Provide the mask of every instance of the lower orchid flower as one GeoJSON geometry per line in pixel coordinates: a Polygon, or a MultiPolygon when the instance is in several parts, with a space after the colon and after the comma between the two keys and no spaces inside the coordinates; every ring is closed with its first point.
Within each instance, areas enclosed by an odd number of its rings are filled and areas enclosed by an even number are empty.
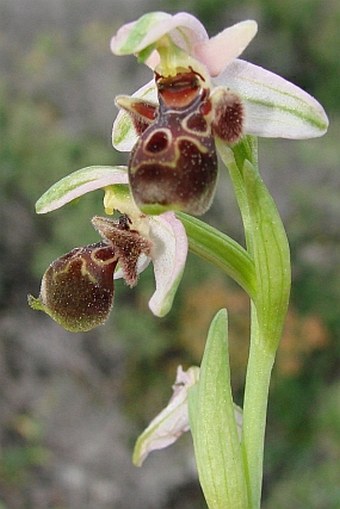
{"type": "MultiPolygon", "coordinates": [[[[186,432],[190,430],[189,407],[189,391],[199,382],[200,369],[196,366],[191,366],[185,372],[182,367],[178,365],[175,382],[172,387],[173,393],[167,405],[149,424],[137,440],[134,448],[133,461],[136,466],[141,466],[151,452],[163,449],[169,446],[175,442],[186,432]]],[[[236,405],[234,405],[234,414],[239,436],[241,440],[242,424],[242,410],[236,405]]]]}
{"type": "Polygon", "coordinates": [[[172,444],[184,433],[190,430],[188,404],[188,391],[197,383],[199,376],[199,367],[193,366],[184,371],[181,366],[178,365],[175,383],[172,388],[173,393],[166,407],[152,420],[148,426],[139,437],[135,445],[133,457],[133,461],[136,466],[141,466],[149,454],[153,451],[165,448],[172,444]]]}
{"type": "Polygon", "coordinates": [[[104,206],[108,215],[118,210],[121,214],[119,219],[95,216],[91,222],[102,238],[100,242],[75,249],[51,263],[43,277],[39,297],[28,296],[31,307],[45,312],[66,329],[74,332],[87,331],[105,322],[112,308],[114,295],[114,279],[123,278],[130,287],[136,285],[138,274],[152,261],[154,270],[156,289],[149,302],[150,309],[157,316],[164,316],[171,308],[173,299],[183,272],[188,249],[188,243],[184,227],[171,211],[152,218],[141,213],[132,200],[127,187],[127,175],[125,167],[90,167],[78,171],[64,178],[49,189],[37,203],[37,213],[44,213],[54,210],[88,192],[101,188],[105,188],[104,206]]]}
{"type": "Polygon", "coordinates": [[[173,16],[162,12],[153,12],[143,16],[137,21],[123,25],[111,42],[111,50],[118,55],[135,54],[154,71],[154,79],[131,96],[117,96],[116,103],[122,109],[113,126],[113,144],[116,149],[132,151],[129,163],[129,179],[132,192],[137,204],[145,212],[158,213],[165,210],[181,210],[197,215],[203,214],[210,206],[215,190],[217,178],[217,161],[215,140],[219,139],[228,146],[236,144],[244,135],[300,139],[321,136],[327,131],[328,119],[321,105],[307,93],[281,77],[260,67],[237,58],[247,46],[257,32],[256,21],[249,20],[236,24],[210,39],[201,23],[193,16],[187,13],[179,13],[173,16]]]}

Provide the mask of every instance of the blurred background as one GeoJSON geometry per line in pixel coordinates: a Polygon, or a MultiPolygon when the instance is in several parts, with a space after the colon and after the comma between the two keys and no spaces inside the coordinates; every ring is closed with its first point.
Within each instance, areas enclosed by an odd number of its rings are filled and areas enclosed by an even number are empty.
{"type": "MultiPolygon", "coordinates": [[[[164,320],[153,317],[146,306],[153,289],[152,270],[145,271],[134,291],[117,282],[114,309],[106,325],[86,334],[68,334],[43,314],[28,309],[26,294],[38,294],[41,275],[52,260],[76,247],[98,239],[89,222],[93,214],[103,214],[100,190],[47,216],[35,216],[34,203],[51,184],[72,171],[92,164],[124,164],[127,155],[115,153],[110,144],[111,124],[117,112],[114,103],[115,94],[132,92],[152,76],[131,57],[114,57],[109,51],[109,39],[121,25],[151,10],[187,10],[200,18],[211,35],[238,21],[252,17],[259,22],[259,33],[243,57],[277,72],[317,97],[329,114],[331,125],[326,137],[308,141],[260,140],[260,161],[264,178],[279,206],[292,247],[293,285],[290,311],[273,376],[268,416],[263,507],[267,509],[338,509],[340,505],[340,384],[339,372],[340,298],[340,204],[339,141],[340,131],[339,46],[340,3],[336,0],[164,0],[0,0],[0,299],[0,509],[161,509],[205,507],[197,480],[189,433],[170,449],[153,454],[139,470],[130,463],[135,438],[169,399],[177,365],[199,364],[209,323],[218,308],[229,309],[234,394],[241,405],[247,349],[248,303],[244,293],[210,266],[191,255],[172,311],[164,320]]],[[[217,199],[205,219],[242,242],[240,218],[223,169],[217,199]]]]}

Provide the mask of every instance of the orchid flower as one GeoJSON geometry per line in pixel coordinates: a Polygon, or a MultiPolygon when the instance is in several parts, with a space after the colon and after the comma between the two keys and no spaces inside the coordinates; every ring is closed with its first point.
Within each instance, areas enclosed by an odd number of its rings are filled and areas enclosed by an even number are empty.
{"type": "Polygon", "coordinates": [[[141,213],[132,200],[127,185],[127,174],[125,166],[116,167],[90,167],[79,170],[64,178],[49,189],[36,204],[37,212],[41,214],[52,211],[88,192],[103,188],[105,190],[104,205],[107,215],[119,210],[122,215],[116,220],[109,217],[94,217],[91,222],[102,238],[100,242],[75,249],[51,263],[43,277],[39,298],[29,297],[29,303],[33,308],[44,311],[66,329],[75,332],[89,330],[105,321],[112,307],[114,294],[114,279],[124,278],[127,284],[133,286],[137,283],[138,274],[152,261],[156,284],[156,289],[149,302],[150,309],[157,316],[164,316],[171,308],[173,299],[183,272],[188,248],[187,236],[182,224],[171,211],[152,218],[141,213]]]}
{"type": "Polygon", "coordinates": [[[197,383],[199,375],[199,368],[195,366],[190,367],[187,371],[182,370],[182,366],[178,366],[175,383],[172,388],[173,393],[167,405],[150,423],[138,439],[136,443],[133,458],[133,462],[140,467],[147,457],[152,451],[162,449],[167,447],[176,441],[182,434],[190,429],[189,421],[188,402],[188,392],[191,387],[197,383]]]}
{"type": "MultiPolygon", "coordinates": [[[[200,369],[196,366],[192,366],[185,371],[182,367],[178,365],[175,382],[172,388],[173,393],[167,405],[149,424],[137,440],[134,448],[133,461],[136,466],[141,466],[151,452],[165,448],[172,444],[180,438],[182,434],[190,430],[189,409],[188,399],[190,389],[196,385],[199,379],[200,369]]],[[[242,410],[236,405],[234,405],[235,420],[238,428],[239,438],[241,438],[242,424],[242,410]]]]}
{"type": "Polygon", "coordinates": [[[133,150],[129,164],[129,179],[132,193],[139,207],[145,211],[155,213],[170,209],[181,210],[198,215],[204,213],[209,207],[214,194],[217,176],[217,160],[214,139],[222,140],[227,146],[232,146],[248,134],[256,136],[300,139],[321,136],[327,131],[328,119],[321,105],[306,92],[272,72],[238,58],[256,34],[257,26],[256,21],[248,20],[235,24],[210,39],[203,25],[193,16],[187,13],[172,15],[161,12],[153,12],[143,16],[137,21],[124,25],[111,40],[111,50],[118,55],[135,54],[153,70],[155,79],[145,85],[130,97],[118,96],[115,101],[121,109],[113,127],[113,144],[116,149],[124,151],[133,150]]]}

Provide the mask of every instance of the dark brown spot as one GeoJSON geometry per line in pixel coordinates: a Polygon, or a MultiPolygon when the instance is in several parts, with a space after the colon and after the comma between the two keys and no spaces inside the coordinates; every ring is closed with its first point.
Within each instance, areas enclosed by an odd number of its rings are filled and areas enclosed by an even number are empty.
{"type": "Polygon", "coordinates": [[[186,121],[186,126],[189,130],[202,133],[207,132],[208,128],[208,125],[206,120],[201,113],[193,113],[186,121]]]}
{"type": "Polygon", "coordinates": [[[146,140],[145,146],[145,150],[148,152],[153,154],[161,152],[167,149],[167,147],[169,143],[169,138],[167,134],[167,133],[162,130],[158,130],[160,131],[155,131],[151,136],[151,137],[146,140]]]}

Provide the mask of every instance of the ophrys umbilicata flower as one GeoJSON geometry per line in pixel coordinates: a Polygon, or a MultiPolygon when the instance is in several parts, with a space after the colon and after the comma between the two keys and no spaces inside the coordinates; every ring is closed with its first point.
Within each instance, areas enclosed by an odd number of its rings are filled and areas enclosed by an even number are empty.
{"type": "Polygon", "coordinates": [[[215,190],[217,174],[217,159],[214,139],[218,138],[232,146],[246,134],[257,136],[300,139],[320,136],[327,131],[328,119],[321,105],[306,92],[279,76],[258,66],[237,58],[256,34],[257,26],[255,21],[249,20],[236,24],[210,39],[203,25],[193,16],[187,13],[179,13],[173,16],[162,12],[155,12],[144,15],[138,20],[123,26],[111,42],[111,50],[118,55],[135,54],[154,71],[154,79],[131,96],[118,96],[116,101],[121,110],[113,126],[113,146],[119,150],[132,151],[129,164],[129,180],[132,192],[138,206],[144,211],[153,213],[175,208],[197,215],[204,213],[209,207],[215,190]]]}
{"type": "Polygon", "coordinates": [[[34,308],[44,311],[66,329],[75,332],[86,331],[105,322],[112,308],[114,293],[114,279],[124,278],[127,284],[133,286],[137,283],[138,274],[152,261],[156,285],[156,289],[149,302],[150,309],[157,316],[163,316],[169,311],[184,269],[188,248],[187,238],[183,225],[172,212],[167,212],[156,217],[146,216],[136,207],[128,191],[126,167],[91,167],[80,170],[64,178],[49,189],[37,203],[37,213],[44,213],[52,211],[90,191],[105,188],[104,206],[108,215],[118,210],[121,215],[117,218],[95,216],[91,222],[102,238],[100,242],[82,247],[76,248],[52,262],[43,276],[39,298],[29,297],[29,303],[34,308]]]}

